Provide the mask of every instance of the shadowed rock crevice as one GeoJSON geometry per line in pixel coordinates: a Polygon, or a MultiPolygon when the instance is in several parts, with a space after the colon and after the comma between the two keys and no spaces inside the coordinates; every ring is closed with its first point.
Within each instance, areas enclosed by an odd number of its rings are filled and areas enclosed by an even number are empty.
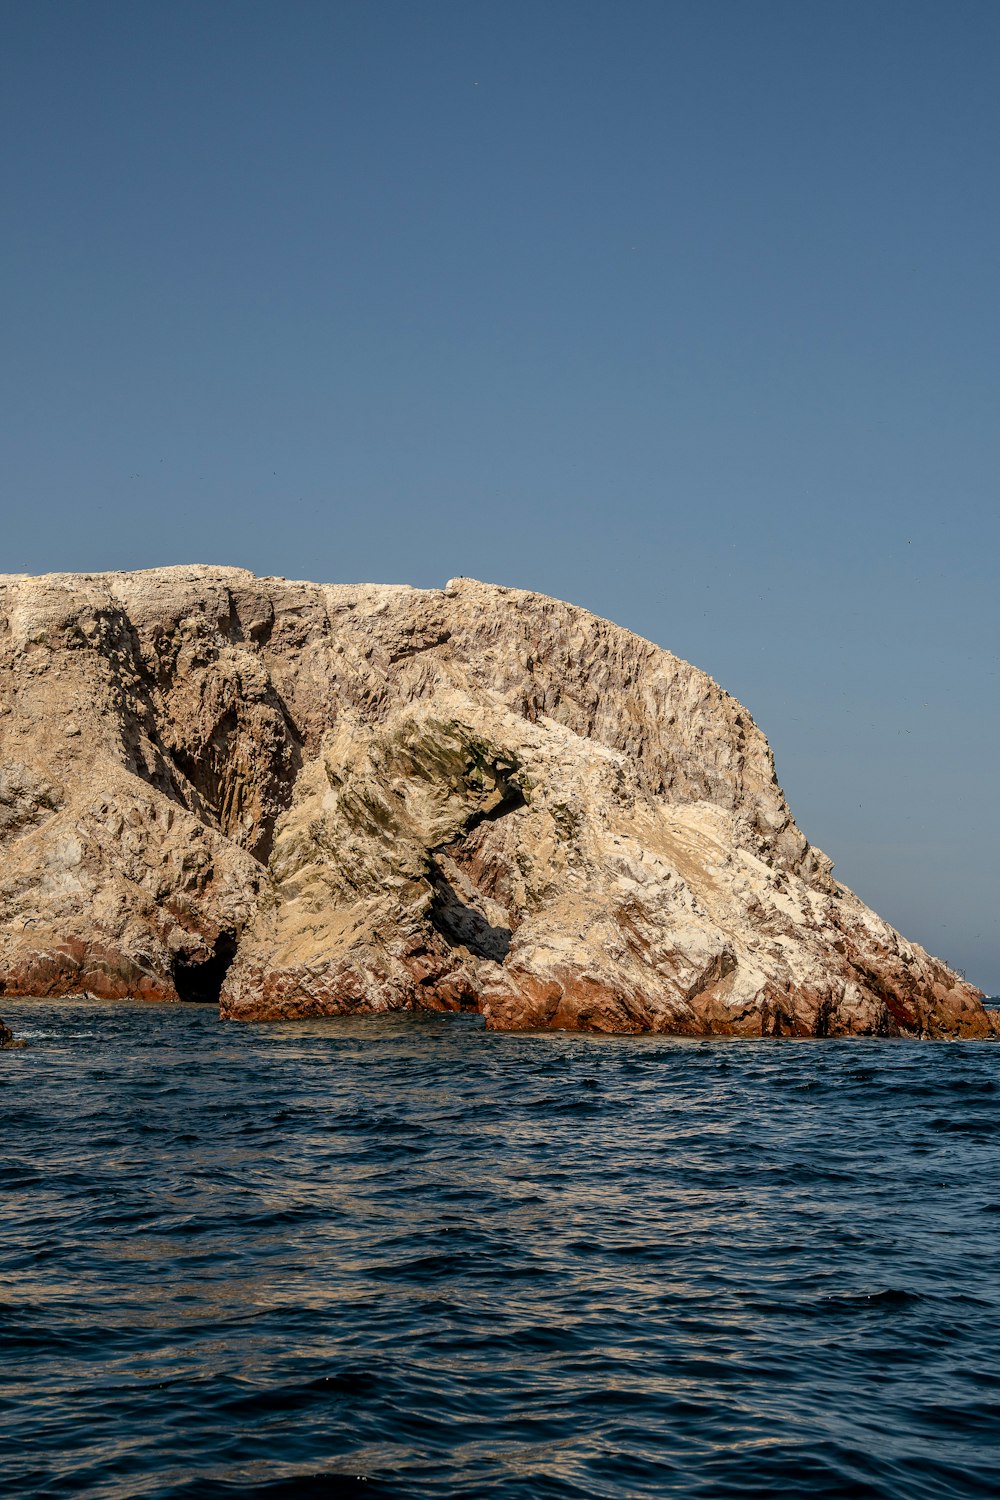
{"type": "Polygon", "coordinates": [[[75,635],[101,657],[129,768],[154,788],[264,863],[269,858],[275,821],[290,804],[294,783],[302,764],[303,740],[283,695],[276,688],[261,649],[273,626],[273,605],[265,598],[239,597],[223,589],[185,617],[146,622],[140,631],[122,608],[82,611],[75,635]]]}
{"type": "Polygon", "coordinates": [[[211,956],[202,960],[182,958],[176,959],[173,964],[172,977],[179,999],[185,1002],[218,1004],[223,984],[237,951],[236,934],[225,932],[219,934],[214,944],[211,956]]]}
{"type": "Polygon", "coordinates": [[[477,810],[469,819],[465,828],[465,835],[469,834],[484,823],[494,822],[511,813],[524,808],[528,805],[521,787],[513,781],[505,780],[498,783],[501,799],[496,805],[484,810],[477,810]]]}
{"type": "Polygon", "coordinates": [[[502,964],[508,955],[512,936],[511,918],[499,903],[481,890],[472,876],[469,857],[471,836],[478,830],[528,806],[522,787],[514,778],[519,766],[512,760],[476,755],[470,770],[475,780],[486,779],[493,785],[485,804],[478,807],[467,817],[460,837],[429,851],[427,873],[434,893],[428,916],[431,926],[450,946],[464,949],[474,957],[502,964]]]}
{"type": "Polygon", "coordinates": [[[247,721],[235,707],[225,710],[201,744],[179,744],[166,751],[178,775],[174,782],[191,811],[266,865],[272,847],[275,822],[291,801],[295,780],[302,766],[302,745],[286,714],[268,705],[268,710],[247,721]]]}
{"type": "Polygon", "coordinates": [[[476,957],[500,963],[507,957],[512,936],[512,928],[490,918],[485,911],[478,909],[482,899],[449,857],[437,852],[431,859],[429,874],[434,893],[428,916],[431,926],[450,946],[464,948],[476,957]]]}

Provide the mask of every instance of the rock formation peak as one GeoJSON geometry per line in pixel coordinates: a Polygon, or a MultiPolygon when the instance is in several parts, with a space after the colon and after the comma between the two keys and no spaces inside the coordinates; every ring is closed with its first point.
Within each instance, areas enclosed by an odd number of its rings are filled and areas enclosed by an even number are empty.
{"type": "Polygon", "coordinates": [[[833,878],[831,862],[797,828],[776,779],[770,748],[748,712],[696,667],[585,610],[533,593],[457,578],[439,590],[396,585],[326,585],[258,577],[244,569],[193,565],[134,572],[0,577],[0,993],[218,1000],[226,1017],[262,1019],[416,1007],[480,1011],[493,1028],[561,1027],[696,1034],[990,1036],[996,1024],[974,987],[894,931],[833,878]]]}

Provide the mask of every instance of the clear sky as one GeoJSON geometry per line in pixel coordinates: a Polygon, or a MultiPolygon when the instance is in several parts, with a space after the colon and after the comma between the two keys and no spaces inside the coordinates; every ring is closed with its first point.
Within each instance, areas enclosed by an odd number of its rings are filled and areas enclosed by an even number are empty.
{"type": "Polygon", "coordinates": [[[442,583],[455,573],[546,591],[610,616],[700,665],[747,705],[770,738],[793,813],[848,883],[888,918],[992,992],[1000,991],[997,605],[1000,299],[1000,6],[993,0],[599,0],[238,0],[107,3],[0,3],[2,571],[99,570],[204,560],[314,580],[442,583]]]}

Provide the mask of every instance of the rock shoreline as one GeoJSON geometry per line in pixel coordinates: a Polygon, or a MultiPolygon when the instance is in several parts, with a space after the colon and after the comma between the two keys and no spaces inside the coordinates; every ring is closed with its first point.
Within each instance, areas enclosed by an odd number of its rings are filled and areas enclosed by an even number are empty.
{"type": "Polygon", "coordinates": [[[479,1011],[494,1029],[566,1028],[695,1035],[995,1037],[1000,1023],[975,987],[896,932],[833,878],[831,862],[797,829],[776,779],[770,749],[748,712],[702,672],[623,629],[555,599],[460,579],[440,590],[296,583],[228,568],[182,567],[135,573],[0,578],[0,994],[219,1001],[224,1017],[253,1020],[414,1008],[479,1011]]]}

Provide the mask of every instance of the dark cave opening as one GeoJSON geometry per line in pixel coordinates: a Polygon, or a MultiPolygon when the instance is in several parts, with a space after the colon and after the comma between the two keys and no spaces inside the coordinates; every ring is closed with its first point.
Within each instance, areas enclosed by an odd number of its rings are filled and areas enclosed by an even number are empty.
{"type": "Polygon", "coordinates": [[[179,958],[174,961],[172,972],[173,982],[179,998],[182,1002],[219,1004],[223,982],[237,952],[236,936],[231,932],[222,932],[216,939],[211,957],[200,960],[179,958]]]}

